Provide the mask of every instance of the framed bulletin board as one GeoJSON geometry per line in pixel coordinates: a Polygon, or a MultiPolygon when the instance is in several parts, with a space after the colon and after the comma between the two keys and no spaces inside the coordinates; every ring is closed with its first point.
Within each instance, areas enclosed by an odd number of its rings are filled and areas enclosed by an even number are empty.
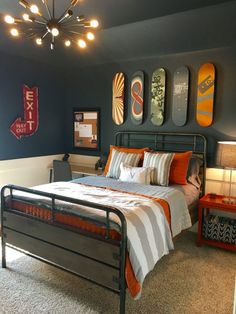
{"type": "Polygon", "coordinates": [[[73,137],[74,147],[77,148],[93,150],[99,150],[100,143],[99,132],[100,113],[99,109],[85,109],[75,108],[73,112],[73,131],[74,135],[73,137]]]}

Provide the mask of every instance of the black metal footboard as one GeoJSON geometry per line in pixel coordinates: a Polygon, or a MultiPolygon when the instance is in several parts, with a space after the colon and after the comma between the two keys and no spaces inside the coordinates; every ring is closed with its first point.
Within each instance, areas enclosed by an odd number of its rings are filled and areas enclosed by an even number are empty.
{"type": "MultiPolygon", "coordinates": [[[[30,189],[12,185],[5,185],[1,191],[1,195],[2,253],[2,267],[6,268],[6,245],[22,252],[28,255],[73,273],[88,280],[106,288],[118,294],[120,298],[120,313],[125,313],[126,282],[125,279],[125,269],[127,238],[126,221],[122,212],[110,206],[103,206],[98,204],[30,189]],[[106,236],[104,236],[77,228],[65,224],[59,223],[55,219],[56,212],[55,205],[56,201],[61,201],[90,207],[105,212],[106,220],[106,236]],[[8,205],[17,200],[17,196],[13,194],[18,191],[25,192],[50,199],[50,203],[51,219],[47,220],[30,215],[22,211],[17,210],[8,205]],[[117,215],[120,221],[120,240],[114,240],[110,238],[111,222],[110,217],[111,213],[117,215]]],[[[29,199],[26,204],[30,204],[29,199]]]]}

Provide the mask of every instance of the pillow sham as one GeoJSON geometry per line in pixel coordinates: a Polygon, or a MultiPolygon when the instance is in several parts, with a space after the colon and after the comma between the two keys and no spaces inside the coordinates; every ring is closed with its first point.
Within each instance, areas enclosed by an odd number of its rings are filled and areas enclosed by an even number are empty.
{"type": "Polygon", "coordinates": [[[153,168],[146,167],[132,167],[127,165],[122,162],[120,166],[121,173],[120,174],[119,180],[125,182],[130,182],[142,184],[147,185],[149,185],[151,181],[151,173],[153,170],[153,168]]]}
{"type": "Polygon", "coordinates": [[[202,162],[201,158],[198,157],[193,155],[190,159],[189,164],[187,175],[187,182],[191,183],[193,185],[198,189],[200,189],[201,185],[201,180],[199,176],[200,168],[202,162]]]}
{"type": "Polygon", "coordinates": [[[122,152],[115,150],[112,151],[112,156],[111,161],[109,167],[108,173],[107,173],[106,177],[109,177],[118,179],[120,175],[121,169],[120,171],[120,166],[122,162],[130,166],[137,167],[141,157],[141,154],[129,153],[122,152]]]}
{"type": "Polygon", "coordinates": [[[169,175],[171,163],[174,157],[174,153],[153,153],[145,152],[144,154],[144,158],[143,167],[152,167],[154,168],[152,173],[151,174],[151,184],[154,184],[164,186],[168,186],[169,182],[169,175]]]}
{"type": "Polygon", "coordinates": [[[103,174],[104,175],[106,175],[108,173],[112,156],[112,151],[115,150],[122,152],[128,153],[132,153],[141,154],[140,162],[140,166],[142,166],[142,164],[144,156],[144,152],[151,150],[147,147],[143,148],[130,148],[118,146],[110,145],[110,150],[108,158],[106,164],[103,174]]]}
{"type": "Polygon", "coordinates": [[[187,183],[187,178],[186,180],[190,158],[192,155],[192,151],[186,151],[188,152],[179,153],[175,153],[173,160],[171,164],[170,170],[169,181],[171,184],[175,184],[186,185],[187,183]]]}

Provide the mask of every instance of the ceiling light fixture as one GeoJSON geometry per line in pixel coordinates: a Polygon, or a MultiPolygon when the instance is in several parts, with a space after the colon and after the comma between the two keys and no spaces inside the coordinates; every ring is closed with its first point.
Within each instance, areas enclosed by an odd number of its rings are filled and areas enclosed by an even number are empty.
{"type": "Polygon", "coordinates": [[[52,50],[54,50],[56,38],[61,38],[66,47],[70,47],[73,42],[83,49],[87,46],[86,40],[93,41],[95,37],[94,33],[86,31],[89,28],[96,29],[99,25],[98,21],[94,19],[90,20],[83,15],[74,16],[74,12],[72,11],[78,4],[80,0],[70,0],[70,3],[68,7],[60,16],[56,16],[55,11],[55,0],[41,0],[43,4],[42,8],[35,4],[24,0],[20,0],[19,4],[23,6],[28,12],[23,13],[22,18],[16,18],[8,14],[4,17],[4,21],[14,27],[10,29],[11,35],[15,37],[23,34],[28,38],[33,38],[37,45],[42,45],[45,40],[50,39],[50,46],[52,50]],[[43,16],[46,11],[47,17],[43,16]]]}

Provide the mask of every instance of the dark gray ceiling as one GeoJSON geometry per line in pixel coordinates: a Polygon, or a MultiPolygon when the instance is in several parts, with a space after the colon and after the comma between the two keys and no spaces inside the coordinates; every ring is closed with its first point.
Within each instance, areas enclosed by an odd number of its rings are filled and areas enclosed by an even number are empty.
{"type": "MultiPolygon", "coordinates": [[[[1,24],[0,37],[0,49],[15,54],[23,55],[27,57],[52,63],[61,64],[67,62],[71,64],[75,62],[79,64],[108,62],[118,58],[131,58],[138,55],[130,46],[138,47],[136,41],[141,39],[143,43],[142,46],[148,45],[153,35],[156,39],[160,35],[160,40],[164,42],[162,49],[163,54],[168,47],[164,39],[172,29],[173,34],[175,15],[174,18],[167,16],[165,26],[163,30],[163,16],[171,15],[182,12],[179,16],[184,20],[191,23],[184,12],[190,11],[190,15],[198,8],[209,7],[202,12],[208,12],[205,18],[204,23],[208,20],[206,27],[212,28],[211,21],[211,11],[214,16],[217,5],[229,1],[225,0],[139,0],[81,0],[76,13],[83,14],[89,17],[95,17],[100,21],[101,27],[97,40],[89,50],[90,51],[78,52],[76,47],[69,51],[62,47],[57,47],[57,51],[51,52],[47,47],[35,47],[34,43],[23,40],[16,41],[6,34],[7,31],[4,24],[1,24]],[[162,26],[161,30],[156,28],[162,26]],[[113,59],[110,55],[113,54],[113,59]]],[[[18,15],[24,11],[17,0],[0,0],[0,12],[18,15]]],[[[60,15],[70,2],[69,0],[55,0],[56,4],[56,13],[60,15]]],[[[196,19],[195,22],[194,33],[199,27],[201,30],[201,21],[196,19]]],[[[42,7],[41,0],[35,0],[34,3],[42,7]]],[[[169,41],[170,48],[173,44],[169,41]]],[[[149,54],[156,53],[149,51],[149,54]]],[[[182,23],[180,28],[184,26],[182,23]]],[[[184,25],[187,29],[188,25],[184,25]]],[[[227,23],[227,17],[225,22],[227,23]]]]}
{"type": "MultiPolygon", "coordinates": [[[[96,17],[101,21],[101,25],[103,29],[144,20],[167,15],[175,13],[221,3],[229,1],[230,0],[80,0],[79,4],[77,7],[76,11],[87,16],[96,17]]],[[[15,14],[21,13],[24,9],[19,5],[17,0],[0,0],[0,12],[11,12],[15,14]]],[[[69,4],[71,0],[55,0],[57,13],[60,14],[69,4]]],[[[42,7],[41,0],[35,0],[33,1],[29,0],[28,2],[37,4],[42,7]]],[[[49,5],[53,0],[48,0],[49,5]]]]}

